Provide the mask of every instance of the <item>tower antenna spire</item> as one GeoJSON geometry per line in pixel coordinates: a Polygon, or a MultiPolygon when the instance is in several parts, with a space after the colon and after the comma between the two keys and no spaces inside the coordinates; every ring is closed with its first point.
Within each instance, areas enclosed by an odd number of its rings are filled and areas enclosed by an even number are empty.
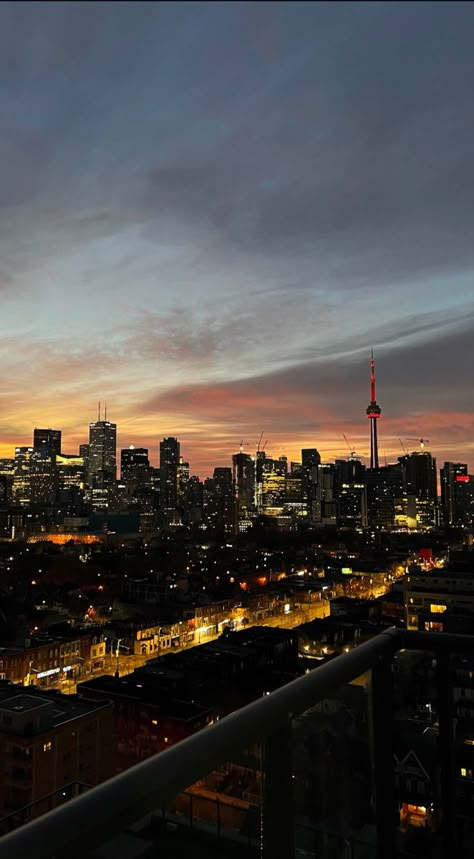
{"type": "Polygon", "coordinates": [[[101,404],[99,400],[98,402],[98,420],[100,423],[101,415],[101,404]]]}
{"type": "Polygon", "coordinates": [[[371,431],[370,464],[370,468],[379,468],[377,429],[377,421],[381,414],[381,409],[376,400],[376,388],[375,365],[373,350],[372,347],[370,362],[370,403],[366,410],[367,417],[370,421],[371,431]]]}
{"type": "Polygon", "coordinates": [[[105,402],[105,415],[104,420],[107,421],[107,405],[105,402]]]}

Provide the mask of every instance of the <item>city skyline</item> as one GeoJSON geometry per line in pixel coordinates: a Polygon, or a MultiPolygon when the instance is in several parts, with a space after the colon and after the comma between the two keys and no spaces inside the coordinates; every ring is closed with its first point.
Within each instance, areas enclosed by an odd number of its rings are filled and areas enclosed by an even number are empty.
{"type": "Polygon", "coordinates": [[[228,462],[243,438],[252,454],[263,428],[270,453],[297,459],[302,448],[318,447],[324,460],[348,456],[343,433],[366,460],[369,449],[367,408],[369,348],[374,347],[382,415],[378,426],[380,463],[402,455],[398,438],[427,437],[438,462],[462,460],[474,471],[473,336],[472,150],[474,124],[471,51],[474,11],[469,4],[274,4],[24,4],[0,5],[0,52],[3,167],[0,171],[0,293],[2,297],[0,456],[12,456],[14,446],[31,444],[33,426],[61,428],[67,453],[84,443],[99,400],[108,402],[109,418],[119,426],[119,447],[147,446],[156,465],[160,438],[177,435],[194,472],[203,477],[228,462]]]}

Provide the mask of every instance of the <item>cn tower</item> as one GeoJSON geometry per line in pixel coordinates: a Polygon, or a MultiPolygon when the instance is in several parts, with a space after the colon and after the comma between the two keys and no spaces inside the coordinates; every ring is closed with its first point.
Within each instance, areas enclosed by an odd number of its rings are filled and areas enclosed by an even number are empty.
{"type": "Polygon", "coordinates": [[[370,391],[371,401],[365,412],[371,423],[371,436],[370,459],[370,469],[378,468],[379,464],[378,453],[377,426],[377,421],[381,414],[381,409],[376,400],[376,387],[375,370],[374,357],[372,348],[370,366],[370,391]]]}

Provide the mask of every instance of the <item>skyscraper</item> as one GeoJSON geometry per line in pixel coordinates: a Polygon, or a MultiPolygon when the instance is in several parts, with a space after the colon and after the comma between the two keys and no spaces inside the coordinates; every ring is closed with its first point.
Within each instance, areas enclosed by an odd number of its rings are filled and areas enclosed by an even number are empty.
{"type": "Polygon", "coordinates": [[[31,502],[31,459],[35,448],[26,446],[20,446],[15,448],[15,466],[13,484],[13,496],[15,503],[24,506],[28,506],[31,502]]]}
{"type": "Polygon", "coordinates": [[[169,511],[176,510],[178,505],[178,475],[180,460],[180,443],[175,437],[166,437],[160,443],[160,509],[163,511],[169,511]]]}
{"type": "Polygon", "coordinates": [[[414,530],[429,530],[437,524],[437,486],[436,459],[432,457],[429,451],[424,450],[398,457],[402,470],[404,491],[406,492],[407,502],[408,527],[414,530]]]}
{"type": "Polygon", "coordinates": [[[148,478],[150,466],[148,449],[142,448],[135,448],[132,444],[130,447],[121,451],[121,481],[134,480],[139,480],[148,478]]]}
{"type": "Polygon", "coordinates": [[[45,429],[35,428],[34,430],[33,447],[37,449],[47,449],[58,455],[61,453],[61,431],[49,428],[45,429]]]}
{"type": "Polygon", "coordinates": [[[116,424],[103,420],[99,420],[90,424],[89,429],[88,483],[92,491],[93,506],[108,506],[99,500],[99,494],[104,493],[116,483],[116,444],[117,428],[116,424]]]}
{"type": "Polygon", "coordinates": [[[250,455],[241,451],[232,457],[233,469],[233,484],[235,504],[236,526],[237,528],[239,519],[243,519],[248,518],[248,513],[254,509],[255,493],[255,474],[256,470],[254,461],[250,455]]]}
{"type": "Polygon", "coordinates": [[[178,500],[180,504],[183,504],[186,496],[186,491],[188,483],[190,479],[190,469],[189,462],[184,461],[180,455],[180,459],[178,467],[178,500]]]}
{"type": "Polygon", "coordinates": [[[219,527],[223,527],[226,532],[232,530],[233,516],[232,469],[227,467],[216,467],[213,474],[216,524],[219,527]]]}
{"type": "Polygon", "coordinates": [[[379,468],[378,449],[377,426],[377,421],[380,417],[381,413],[381,409],[376,400],[376,384],[374,358],[372,349],[370,368],[370,390],[371,400],[366,410],[367,417],[370,421],[371,429],[370,466],[370,468],[379,468]]]}
{"type": "Polygon", "coordinates": [[[318,481],[318,468],[321,463],[321,457],[319,451],[315,449],[302,449],[302,463],[301,467],[302,475],[302,479],[303,497],[307,507],[308,516],[313,516],[314,510],[314,505],[316,498],[316,489],[318,481]]]}
{"type": "Polygon", "coordinates": [[[468,526],[472,524],[474,513],[474,479],[469,476],[467,463],[444,462],[444,467],[440,469],[441,485],[441,501],[443,513],[443,521],[445,525],[464,525],[468,526]]]}

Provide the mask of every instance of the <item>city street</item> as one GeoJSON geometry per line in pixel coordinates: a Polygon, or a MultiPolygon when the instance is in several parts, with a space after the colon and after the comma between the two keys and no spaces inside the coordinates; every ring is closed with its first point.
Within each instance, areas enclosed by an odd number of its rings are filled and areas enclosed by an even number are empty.
{"type": "MultiPolygon", "coordinates": [[[[287,613],[256,620],[247,624],[244,628],[248,629],[253,626],[269,626],[290,629],[318,618],[324,618],[330,614],[330,606],[329,601],[322,601],[302,609],[291,610],[287,613]]],[[[132,672],[137,668],[142,667],[148,661],[164,654],[181,652],[217,639],[219,635],[212,631],[205,633],[195,633],[195,640],[183,646],[164,649],[150,656],[136,655],[131,655],[121,652],[118,661],[119,676],[123,676],[132,672]]],[[[107,653],[104,670],[87,676],[83,680],[108,674],[115,674],[117,667],[117,657],[113,654],[107,653]]],[[[77,690],[77,683],[65,682],[54,687],[49,687],[59,689],[66,694],[75,694],[77,690]]]]}

